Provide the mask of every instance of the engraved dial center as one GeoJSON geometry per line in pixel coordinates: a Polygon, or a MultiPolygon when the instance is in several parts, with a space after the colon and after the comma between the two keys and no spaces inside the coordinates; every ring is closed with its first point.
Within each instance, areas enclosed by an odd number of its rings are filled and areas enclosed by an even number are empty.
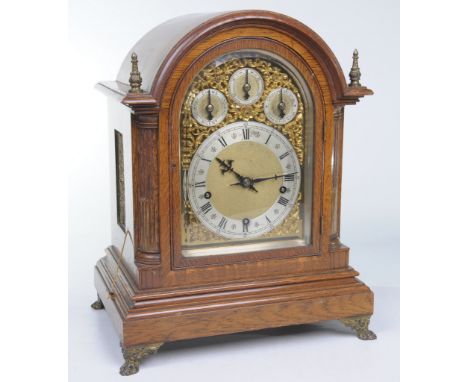
{"type": "Polygon", "coordinates": [[[240,179],[230,173],[222,173],[217,162],[212,162],[207,175],[207,188],[213,193],[212,202],[216,209],[224,216],[235,219],[248,218],[252,219],[262,214],[272,205],[279,195],[280,180],[274,181],[278,186],[264,182],[254,186],[257,192],[249,189],[253,184],[253,177],[282,173],[281,164],[275,154],[267,147],[260,143],[249,141],[241,141],[229,145],[219,153],[218,158],[233,160],[232,166],[237,173],[241,175],[240,179]],[[240,185],[230,186],[236,183],[240,185]]]}

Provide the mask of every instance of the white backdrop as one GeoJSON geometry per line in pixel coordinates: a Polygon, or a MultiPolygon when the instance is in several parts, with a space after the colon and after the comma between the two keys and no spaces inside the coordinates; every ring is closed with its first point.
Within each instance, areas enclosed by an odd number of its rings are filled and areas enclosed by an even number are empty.
{"type": "MultiPolygon", "coordinates": [[[[94,298],[93,267],[107,245],[110,237],[109,220],[110,210],[108,169],[107,108],[105,97],[93,88],[99,80],[114,80],[122,60],[135,42],[150,29],[168,19],[182,14],[241,9],[266,9],[287,14],[308,25],[324,39],[334,52],[347,76],[352,60],[352,52],[355,47],[360,51],[361,82],[374,90],[375,95],[364,99],[355,106],[348,106],[345,111],[344,161],[341,239],[351,250],[350,263],[361,272],[361,278],[376,291],[376,313],[388,318],[380,331],[389,330],[388,342],[379,337],[380,345],[392,348],[393,356],[381,364],[376,359],[370,370],[377,372],[388,366],[385,381],[395,381],[397,377],[397,327],[390,325],[390,319],[398,321],[397,295],[393,291],[399,284],[399,5],[397,0],[354,0],[304,1],[280,0],[258,1],[254,0],[218,1],[71,0],[69,10],[69,36],[72,61],[70,69],[70,86],[74,91],[75,110],[66,129],[71,129],[69,195],[69,250],[70,372],[75,381],[93,380],[91,370],[84,365],[93,356],[102,356],[107,367],[99,371],[101,380],[119,379],[116,370],[120,360],[118,343],[102,312],[90,312],[88,305],[94,298]],[[391,307],[391,311],[384,313],[385,307],[391,307]]],[[[356,381],[374,380],[375,374],[356,370],[356,381]]],[[[177,365],[195,361],[184,354],[177,365]]],[[[348,380],[354,380],[351,363],[346,369],[348,380]]],[[[339,376],[332,373],[321,380],[337,381],[339,376]]],[[[155,370],[144,370],[148,378],[155,370]]],[[[303,379],[298,375],[297,380],[308,380],[306,372],[303,379]]],[[[333,355],[336,349],[332,347],[330,351],[333,355]]],[[[143,380],[139,374],[136,380],[143,380]]]]}

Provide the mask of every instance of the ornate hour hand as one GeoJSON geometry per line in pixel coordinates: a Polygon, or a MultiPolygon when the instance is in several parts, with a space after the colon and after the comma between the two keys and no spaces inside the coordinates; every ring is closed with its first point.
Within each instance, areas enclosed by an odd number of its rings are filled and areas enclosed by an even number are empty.
{"type": "Polygon", "coordinates": [[[244,95],[244,99],[247,100],[249,99],[250,95],[249,93],[251,89],[251,85],[249,84],[248,75],[248,69],[246,69],[245,74],[245,82],[243,86],[244,95]]]}
{"type": "Polygon", "coordinates": [[[280,101],[278,105],[279,113],[280,118],[284,118],[285,114],[286,105],[283,100],[283,92],[281,87],[280,92],[280,101]]]}
{"type": "Polygon", "coordinates": [[[236,184],[241,186],[244,188],[248,188],[252,190],[253,191],[258,192],[253,185],[253,179],[248,177],[244,177],[235,171],[232,166],[233,160],[222,160],[218,158],[214,158],[219,162],[223,176],[226,172],[231,172],[235,175],[239,182],[236,184]]]}
{"type": "MultiPolygon", "coordinates": [[[[232,171],[237,177],[237,173],[233,171],[232,165],[233,161],[234,160],[225,159],[227,160],[222,160],[218,158],[215,158],[218,162],[220,165],[221,171],[223,176],[226,172],[228,172],[232,171]]],[[[238,179],[239,178],[242,176],[238,175],[238,179]]]]}
{"type": "Polygon", "coordinates": [[[205,108],[205,109],[207,113],[207,117],[210,122],[213,118],[213,115],[214,107],[212,103],[211,102],[211,90],[208,90],[208,102],[205,108]]]}

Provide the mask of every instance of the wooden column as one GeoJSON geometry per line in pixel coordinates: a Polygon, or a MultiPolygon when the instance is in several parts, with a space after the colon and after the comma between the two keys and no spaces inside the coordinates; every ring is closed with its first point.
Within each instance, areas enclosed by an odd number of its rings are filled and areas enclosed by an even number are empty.
{"type": "Polygon", "coordinates": [[[135,113],[132,117],[132,141],[133,163],[134,207],[135,237],[135,260],[137,264],[146,265],[154,265],[160,263],[159,233],[159,210],[158,205],[159,201],[158,148],[158,116],[157,109],[153,107],[134,107],[135,113]]]}
{"type": "Polygon", "coordinates": [[[158,148],[159,140],[159,106],[152,96],[146,93],[129,94],[121,101],[132,109],[132,146],[133,202],[135,263],[139,270],[138,288],[142,289],[153,288],[160,283],[160,266],[161,262],[160,249],[159,188],[159,152],[158,148]]]}
{"type": "Polygon", "coordinates": [[[135,263],[139,270],[139,276],[138,285],[140,289],[152,288],[158,285],[160,281],[160,266],[161,262],[160,247],[159,178],[159,106],[155,99],[141,88],[142,80],[138,67],[138,58],[135,52],[131,56],[132,68],[129,79],[130,88],[122,103],[132,108],[132,127],[131,131],[132,139],[133,206],[135,263]]]}

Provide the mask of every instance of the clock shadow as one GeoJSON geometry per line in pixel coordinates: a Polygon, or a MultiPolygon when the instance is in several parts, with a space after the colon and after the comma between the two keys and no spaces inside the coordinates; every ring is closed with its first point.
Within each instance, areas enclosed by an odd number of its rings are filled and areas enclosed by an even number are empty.
{"type": "Polygon", "coordinates": [[[167,354],[174,351],[197,349],[212,350],[217,347],[228,347],[243,344],[259,344],[274,341],[279,338],[285,339],[289,337],[290,339],[324,336],[329,336],[331,332],[339,335],[346,336],[353,335],[351,330],[343,326],[340,322],[336,321],[327,321],[310,324],[304,324],[274,328],[223,335],[171,342],[164,345],[158,353],[158,357],[164,356],[163,353],[167,354]]]}

